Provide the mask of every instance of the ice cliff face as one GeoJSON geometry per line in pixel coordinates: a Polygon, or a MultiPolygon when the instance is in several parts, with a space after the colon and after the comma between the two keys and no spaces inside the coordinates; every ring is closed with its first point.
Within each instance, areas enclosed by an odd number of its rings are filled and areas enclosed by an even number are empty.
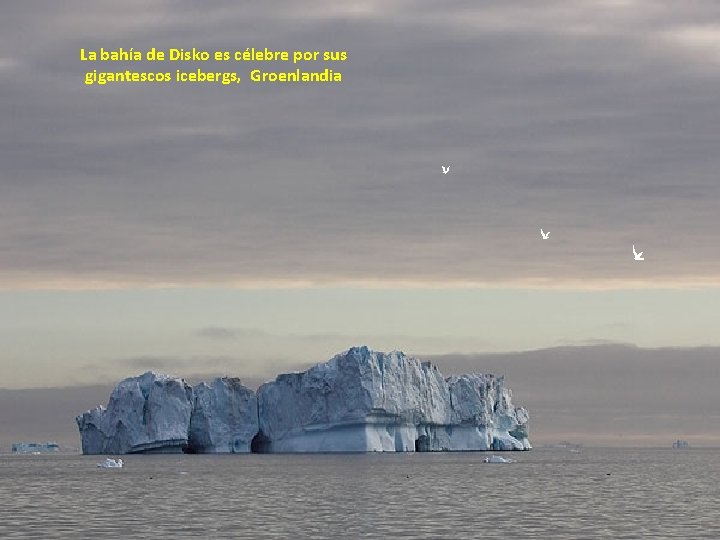
{"type": "Polygon", "coordinates": [[[241,385],[239,379],[225,378],[191,388],[180,379],[149,373],[122,381],[113,392],[107,409],[100,407],[77,417],[84,453],[114,453],[186,451],[200,453],[422,451],[507,450],[530,449],[527,430],[528,412],[512,405],[510,390],[504,387],[503,378],[473,374],[444,378],[434,365],[405,356],[402,352],[383,353],[371,351],[366,347],[355,347],[304,372],[279,375],[276,379],[261,386],[256,393],[241,385]]]}
{"type": "Polygon", "coordinates": [[[490,375],[466,375],[444,379],[435,366],[406,356],[400,352],[383,353],[371,351],[366,347],[356,347],[302,373],[279,375],[275,381],[262,385],[258,391],[260,437],[265,451],[278,452],[446,451],[459,450],[521,450],[531,448],[527,436],[528,411],[512,406],[510,391],[504,388],[503,380],[490,375]]]}
{"type": "Polygon", "coordinates": [[[210,386],[203,382],[194,388],[194,406],[190,420],[188,436],[188,451],[196,453],[249,453],[253,437],[258,433],[258,411],[256,393],[242,385],[239,378],[216,378],[210,386]]]}
{"type": "Polygon", "coordinates": [[[148,372],[140,376],[128,378],[120,382],[111,394],[107,409],[101,406],[87,412],[75,418],[81,434],[83,454],[118,454],[144,452],[180,452],[187,444],[188,428],[193,407],[193,390],[181,379],[148,372]]]}
{"type": "Polygon", "coordinates": [[[217,378],[210,385],[202,383],[193,389],[181,379],[149,372],[137,377],[122,380],[113,391],[107,408],[100,406],[75,418],[81,434],[83,454],[166,453],[193,452],[198,453],[222,453],[249,452],[252,439],[258,431],[257,399],[253,391],[243,386],[237,378],[217,378]]]}

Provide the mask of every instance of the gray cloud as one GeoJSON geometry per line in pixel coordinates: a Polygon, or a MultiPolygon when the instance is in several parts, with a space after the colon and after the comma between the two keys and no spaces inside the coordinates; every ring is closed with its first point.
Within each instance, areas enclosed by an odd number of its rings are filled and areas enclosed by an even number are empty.
{"type": "Polygon", "coordinates": [[[56,441],[63,445],[79,449],[80,445],[75,416],[88,409],[107,403],[113,384],[101,385],[13,390],[0,388],[0,424],[2,428],[2,451],[7,452],[13,441],[56,441]]]}
{"type": "Polygon", "coordinates": [[[130,369],[140,369],[144,370],[149,369],[179,369],[183,370],[189,367],[197,367],[198,365],[206,367],[212,367],[224,366],[233,363],[236,359],[213,357],[172,358],[162,357],[140,357],[120,359],[113,363],[115,363],[123,365],[130,369]]]}
{"type": "MultiPolygon", "coordinates": [[[[206,381],[216,377],[231,376],[239,376],[246,385],[255,388],[267,380],[274,379],[278,373],[306,368],[310,363],[300,363],[281,358],[258,360],[241,357],[219,356],[201,356],[195,355],[186,357],[147,357],[143,356],[118,359],[111,361],[114,366],[119,367],[130,376],[147,371],[153,371],[182,377],[192,382],[206,381]]],[[[98,369],[96,365],[84,366],[81,371],[93,368],[98,369]]],[[[110,382],[103,378],[101,382],[110,382]]]]}
{"type": "Polygon", "coordinates": [[[235,357],[208,356],[173,357],[153,356],[139,356],[136,357],[117,359],[113,361],[114,365],[124,366],[125,370],[136,371],[141,371],[152,370],[166,372],[173,374],[179,374],[191,372],[198,373],[218,373],[227,369],[238,370],[242,364],[243,359],[235,357]]]}
{"type": "Polygon", "coordinates": [[[243,338],[262,337],[268,336],[264,330],[256,329],[230,328],[218,326],[212,326],[199,329],[196,334],[201,337],[218,340],[235,340],[243,338]]]}
{"type": "MultiPolygon", "coordinates": [[[[515,402],[528,407],[531,413],[531,435],[537,445],[567,438],[583,443],[608,445],[649,444],[667,446],[678,437],[685,438],[696,444],[719,444],[720,415],[714,413],[720,406],[717,382],[720,375],[720,347],[646,349],[616,344],[607,345],[563,347],[518,353],[462,355],[417,355],[437,364],[445,375],[470,372],[483,372],[505,375],[507,385],[512,389],[515,402]]],[[[102,385],[18,390],[0,389],[0,421],[5,439],[55,439],[77,446],[77,432],[72,420],[76,414],[106,401],[116,380],[107,380],[102,385]]],[[[140,358],[117,359],[113,364],[123,366],[132,376],[150,368],[180,376],[193,384],[219,375],[239,376],[243,383],[253,388],[283,372],[306,369],[311,363],[291,365],[284,361],[269,362],[260,368],[245,363],[239,358],[140,358]]]]}
{"type": "Polygon", "coordinates": [[[322,345],[325,350],[346,350],[349,344],[382,343],[401,348],[402,344],[413,343],[417,349],[433,350],[475,350],[488,347],[490,342],[478,336],[436,335],[424,335],[420,336],[396,333],[380,334],[364,334],[360,333],[350,334],[335,332],[311,333],[298,333],[268,332],[260,329],[250,328],[231,328],[220,326],[212,326],[198,329],[196,336],[216,341],[240,341],[246,345],[251,342],[264,345],[269,351],[280,343],[305,349],[308,344],[315,346],[322,345]]]}
{"type": "Polygon", "coordinates": [[[716,444],[720,424],[720,416],[707,412],[718,410],[720,399],[716,388],[720,370],[720,347],[644,349],[630,345],[606,344],[605,345],[561,347],[521,353],[427,356],[444,371],[455,373],[473,371],[503,374],[518,403],[526,405],[531,410],[534,431],[542,442],[571,437],[589,443],[616,444],[669,444],[674,438],[685,437],[716,444]]]}
{"type": "Polygon", "coordinates": [[[719,52],[713,38],[720,12],[715,2],[587,2],[476,2],[352,3],[308,2],[300,14],[295,3],[240,7],[237,3],[141,2],[133,9],[108,2],[45,3],[40,11],[23,2],[4,8],[0,46],[13,66],[0,68],[0,161],[0,281],[6,284],[62,280],[148,283],[190,283],[369,280],[390,281],[649,280],[653,282],[716,278],[719,268],[717,200],[719,52]],[[197,47],[217,49],[267,46],[280,49],[349,50],[342,87],[244,86],[233,90],[203,87],[84,87],[79,47],[197,47]],[[646,252],[647,262],[640,270],[627,255],[633,242],[646,252]],[[539,226],[552,230],[552,242],[539,243],[539,226]],[[441,175],[440,164],[451,164],[450,175],[441,175]]]}

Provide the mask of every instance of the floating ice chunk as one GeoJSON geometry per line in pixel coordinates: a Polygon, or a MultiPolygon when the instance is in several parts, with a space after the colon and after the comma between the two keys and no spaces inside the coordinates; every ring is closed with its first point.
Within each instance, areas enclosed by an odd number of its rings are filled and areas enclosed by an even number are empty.
{"type": "Polygon", "coordinates": [[[516,461],[509,458],[505,458],[501,456],[492,455],[494,456],[487,457],[483,459],[484,464],[485,463],[513,463],[516,461]]]}
{"type": "Polygon", "coordinates": [[[97,467],[102,468],[123,468],[123,460],[120,458],[116,460],[112,458],[106,458],[105,461],[97,464],[97,467]]]}

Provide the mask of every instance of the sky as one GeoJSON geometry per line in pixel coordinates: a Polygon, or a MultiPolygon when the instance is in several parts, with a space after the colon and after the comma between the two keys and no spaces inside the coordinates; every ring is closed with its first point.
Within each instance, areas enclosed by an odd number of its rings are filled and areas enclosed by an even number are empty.
{"type": "MultiPolygon", "coordinates": [[[[0,24],[0,386],[12,402],[23,389],[64,388],[96,405],[87,388],[109,388],[120,379],[150,368],[192,378],[231,374],[259,383],[285,370],[299,369],[357,344],[440,359],[453,369],[506,371],[518,401],[539,414],[539,435],[597,439],[586,426],[604,414],[616,416],[618,399],[637,412],[657,391],[639,370],[624,371],[625,362],[640,362],[666,382],[678,378],[672,368],[699,354],[682,375],[705,407],[708,378],[720,339],[715,317],[720,300],[719,196],[720,144],[720,6],[714,1],[585,0],[577,1],[324,1],[255,3],[146,0],[39,2],[7,3],[0,24]],[[85,85],[79,51],[103,47],[302,50],[348,51],[348,61],[330,66],[344,75],[341,85],[283,85],[250,83],[243,65],[241,85],[85,85]],[[565,386],[587,387],[587,374],[552,358],[561,349],[608,373],[606,381],[631,378],[639,388],[587,410],[575,408],[587,393],[568,395],[561,410],[578,412],[570,430],[549,412],[560,410],[532,389],[538,373],[512,366],[531,360],[565,386]],[[633,260],[632,245],[644,253],[645,261],[633,260]]],[[[697,426],[687,435],[711,443],[719,432],[707,433],[691,411],[679,407],[677,422],[697,426]]],[[[671,432],[639,433],[629,411],[619,432],[663,443],[671,432]]],[[[2,430],[13,433],[19,423],[6,414],[2,430]]],[[[608,424],[604,440],[616,441],[618,430],[608,424]]]]}

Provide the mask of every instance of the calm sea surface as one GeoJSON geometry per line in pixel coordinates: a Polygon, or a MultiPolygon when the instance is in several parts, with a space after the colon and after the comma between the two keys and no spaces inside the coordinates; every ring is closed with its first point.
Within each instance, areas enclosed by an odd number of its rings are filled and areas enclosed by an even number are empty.
{"type": "Polygon", "coordinates": [[[584,449],[582,453],[538,449],[530,452],[502,454],[518,460],[512,464],[483,464],[483,453],[439,454],[167,456],[124,456],[125,468],[116,470],[96,468],[104,456],[0,456],[0,538],[375,538],[537,538],[560,539],[611,538],[720,538],[720,449],[584,449]]]}

